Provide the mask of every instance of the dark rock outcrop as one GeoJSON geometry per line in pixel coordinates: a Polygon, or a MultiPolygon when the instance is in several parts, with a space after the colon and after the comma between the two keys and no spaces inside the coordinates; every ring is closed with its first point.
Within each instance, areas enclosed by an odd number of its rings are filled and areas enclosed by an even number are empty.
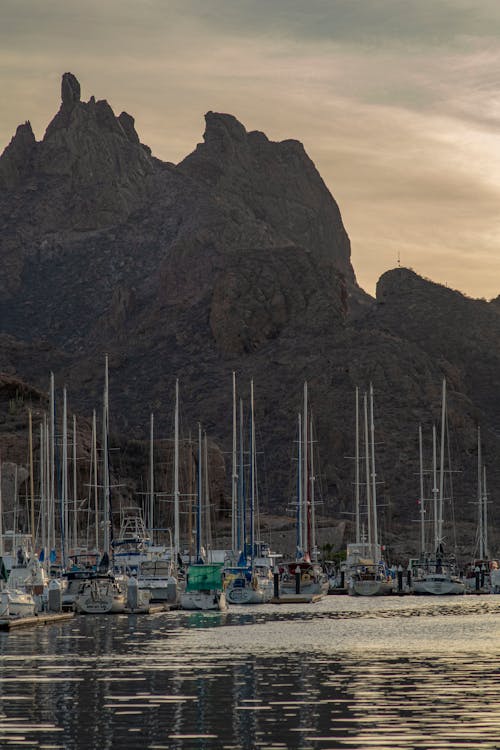
{"type": "Polygon", "coordinates": [[[375,302],[358,287],[350,260],[350,245],[338,207],[311,161],[298,141],[272,142],[261,132],[249,132],[231,115],[208,112],[203,142],[177,166],[157,160],[140,141],[130,114],[115,116],[107,101],[82,101],[76,77],[63,75],[62,104],[39,144],[26,123],[0,157],[0,200],[1,248],[0,301],[2,369],[45,388],[49,369],[56,371],[58,386],[66,381],[76,407],[86,414],[101,401],[103,352],[110,354],[112,429],[132,439],[146,435],[149,411],[171,414],[174,378],[180,377],[186,431],[201,419],[209,434],[225,449],[230,445],[231,373],[237,370],[239,392],[247,400],[250,377],[254,378],[260,453],[265,455],[267,489],[261,493],[261,504],[283,510],[295,493],[294,465],[291,456],[303,382],[307,378],[314,410],[320,459],[317,486],[324,514],[345,513],[352,506],[352,456],[354,440],[354,387],[366,389],[371,380],[375,387],[378,469],[383,497],[381,528],[388,536],[404,522],[414,535],[418,490],[418,424],[422,422],[426,436],[439,418],[442,376],[447,376],[451,433],[455,435],[456,487],[466,517],[474,513],[468,502],[474,495],[475,426],[484,425],[485,452],[490,458],[489,487],[500,490],[497,455],[500,449],[500,399],[496,394],[500,333],[499,303],[474,300],[423,279],[407,269],[396,269],[381,277],[375,302]]]}

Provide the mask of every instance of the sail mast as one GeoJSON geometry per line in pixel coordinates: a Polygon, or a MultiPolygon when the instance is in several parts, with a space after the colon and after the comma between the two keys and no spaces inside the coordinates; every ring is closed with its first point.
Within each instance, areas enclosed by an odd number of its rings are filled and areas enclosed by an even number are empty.
{"type": "Polygon", "coordinates": [[[198,425],[198,473],[197,496],[196,530],[196,562],[201,563],[201,522],[202,500],[202,433],[201,422],[198,425]]]}
{"type": "Polygon", "coordinates": [[[315,562],[317,559],[316,539],[315,530],[315,486],[314,463],[313,436],[313,428],[312,417],[311,415],[310,420],[309,437],[310,435],[310,519],[311,541],[311,559],[315,562]]]}
{"type": "Polygon", "coordinates": [[[298,418],[298,457],[297,494],[297,510],[296,514],[297,534],[297,554],[298,560],[303,554],[303,540],[302,535],[303,531],[302,524],[303,502],[302,468],[302,417],[299,411],[298,418]]]}
{"type": "Polygon", "coordinates": [[[303,435],[303,474],[302,478],[303,484],[303,535],[302,534],[303,542],[304,557],[310,554],[310,541],[308,533],[309,497],[309,467],[308,444],[308,384],[305,380],[304,388],[303,423],[302,421],[303,435]]]}
{"type": "Polygon", "coordinates": [[[179,382],[176,378],[174,429],[174,546],[176,561],[180,551],[180,503],[179,480],[179,382]]]}
{"type": "Polygon", "coordinates": [[[419,464],[420,486],[420,520],[421,542],[421,556],[424,557],[425,551],[425,518],[424,495],[424,486],[423,463],[423,448],[422,429],[422,425],[419,423],[419,464]]]}
{"type": "Polygon", "coordinates": [[[62,527],[61,531],[62,551],[62,559],[63,567],[66,567],[68,551],[68,474],[67,451],[68,447],[67,430],[67,390],[65,386],[63,389],[63,413],[62,436],[62,493],[61,497],[62,513],[62,527]]]}
{"type": "Polygon", "coordinates": [[[73,415],[73,493],[73,545],[75,554],[78,544],[78,518],[77,495],[77,426],[76,415],[73,415]]]}
{"type": "Polygon", "coordinates": [[[99,515],[98,492],[98,478],[97,455],[97,433],[96,410],[93,410],[92,429],[92,445],[93,459],[94,481],[94,504],[95,526],[95,547],[96,553],[99,549],[99,515]]]}
{"type": "Polygon", "coordinates": [[[441,434],[440,457],[439,497],[438,530],[438,545],[441,545],[443,541],[443,516],[444,494],[444,461],[445,443],[446,421],[446,380],[444,377],[442,387],[442,411],[441,434]]]}
{"type": "Polygon", "coordinates": [[[433,502],[434,528],[434,550],[436,551],[439,545],[438,528],[438,500],[439,490],[437,484],[437,437],[436,426],[433,424],[433,502]]]}
{"type": "Polygon", "coordinates": [[[204,440],[203,444],[204,460],[204,499],[205,521],[206,562],[213,562],[212,549],[211,519],[210,496],[210,492],[208,472],[208,443],[206,430],[204,433],[204,440]]]}
{"type": "Polygon", "coordinates": [[[151,544],[153,544],[154,528],[154,500],[155,496],[154,491],[154,414],[150,413],[150,439],[149,462],[149,511],[148,515],[149,525],[149,536],[151,544]]]}
{"type": "Polygon", "coordinates": [[[486,466],[483,466],[483,481],[482,485],[483,495],[483,503],[484,525],[483,529],[484,533],[484,550],[485,558],[488,559],[489,557],[488,530],[488,515],[487,508],[488,500],[486,480],[486,466]]]}
{"type": "Polygon", "coordinates": [[[231,516],[232,520],[232,550],[234,555],[238,549],[238,535],[237,531],[238,519],[238,483],[237,460],[237,417],[236,394],[236,374],[233,370],[232,377],[232,483],[231,487],[232,507],[232,512],[231,516]]]}
{"type": "Polygon", "coordinates": [[[252,379],[250,383],[250,398],[251,420],[251,455],[250,468],[251,476],[250,515],[250,558],[252,571],[254,567],[255,521],[255,445],[254,401],[254,384],[252,379]]]}
{"type": "Polygon", "coordinates": [[[370,401],[370,420],[371,442],[371,468],[372,490],[372,501],[373,523],[373,533],[374,543],[377,549],[379,544],[378,537],[378,528],[377,505],[376,482],[375,451],[374,417],[374,407],[373,386],[371,382],[369,387],[370,401]]]}
{"type": "Polygon", "coordinates": [[[33,438],[32,415],[32,411],[30,408],[28,413],[29,421],[29,454],[30,476],[30,519],[31,533],[33,548],[35,545],[35,515],[34,506],[35,502],[34,493],[34,473],[33,450],[33,438]]]}
{"type": "Polygon", "coordinates": [[[105,361],[105,378],[103,408],[103,475],[104,497],[104,505],[103,510],[104,514],[103,525],[104,530],[103,553],[109,555],[110,547],[110,498],[109,475],[108,450],[109,408],[108,402],[109,394],[108,367],[108,357],[106,354],[105,361]]]}
{"type": "Polygon", "coordinates": [[[477,469],[478,484],[477,491],[478,496],[477,500],[478,504],[478,524],[479,546],[479,559],[484,560],[484,536],[483,519],[484,521],[483,504],[482,477],[481,437],[480,427],[478,425],[477,432],[477,444],[478,448],[477,469]]]}
{"type": "Polygon", "coordinates": [[[355,512],[356,534],[356,543],[359,544],[361,540],[360,525],[360,478],[359,465],[360,459],[359,450],[360,446],[359,425],[359,388],[356,386],[355,393],[355,417],[356,421],[355,428],[355,512]]]}
{"type": "Polygon", "coordinates": [[[371,492],[370,477],[370,459],[369,448],[368,425],[368,411],[367,394],[365,390],[363,398],[364,420],[365,454],[365,470],[366,490],[367,514],[368,546],[369,544],[370,554],[373,552],[372,519],[371,492]]]}
{"type": "Polygon", "coordinates": [[[55,547],[55,392],[54,375],[51,371],[50,376],[50,429],[49,433],[50,449],[49,459],[50,465],[50,471],[49,475],[50,479],[49,506],[48,522],[49,526],[48,543],[49,551],[55,547]]]}

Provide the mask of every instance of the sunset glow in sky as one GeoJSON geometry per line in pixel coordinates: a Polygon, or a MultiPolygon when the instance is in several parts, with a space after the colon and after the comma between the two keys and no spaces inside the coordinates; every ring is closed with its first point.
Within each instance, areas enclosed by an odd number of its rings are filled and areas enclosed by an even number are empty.
{"type": "Polygon", "coordinates": [[[0,152],[8,143],[19,123],[30,120],[38,140],[59,106],[61,74],[70,70],[79,79],[85,101],[91,96],[108,99],[116,114],[124,110],[135,116],[137,133],[160,159],[177,163],[202,139],[204,113],[209,110],[233,113],[250,130],[263,130],[271,140],[300,139],[340,207],[352,246],[352,259],[359,284],[372,294],[378,277],[399,261],[425,276],[473,296],[490,298],[500,294],[500,2],[494,0],[198,0],[2,0],[0,31],[0,152]]]}

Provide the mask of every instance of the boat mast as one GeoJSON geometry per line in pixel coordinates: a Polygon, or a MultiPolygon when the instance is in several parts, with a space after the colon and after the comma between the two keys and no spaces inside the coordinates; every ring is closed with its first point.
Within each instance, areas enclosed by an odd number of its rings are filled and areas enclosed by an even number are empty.
{"type": "Polygon", "coordinates": [[[180,502],[179,479],[179,380],[176,378],[176,388],[174,426],[174,551],[177,565],[177,559],[180,552],[180,502]]]}
{"type": "Polygon", "coordinates": [[[444,493],[444,460],[445,442],[446,420],[446,380],[444,377],[442,387],[442,411],[441,434],[440,457],[439,497],[438,531],[438,546],[442,545],[443,539],[443,515],[444,493]]]}
{"type": "Polygon", "coordinates": [[[109,475],[108,450],[109,409],[109,405],[108,401],[109,397],[108,364],[108,357],[106,354],[105,361],[105,379],[103,409],[103,471],[104,501],[104,521],[103,526],[104,530],[103,553],[109,556],[110,546],[110,498],[109,475]]]}
{"type": "Polygon", "coordinates": [[[420,521],[421,543],[421,556],[423,560],[425,552],[425,519],[424,496],[424,485],[423,462],[423,449],[422,426],[423,425],[419,424],[419,464],[420,486],[420,521]]]}
{"type": "Polygon", "coordinates": [[[31,408],[28,413],[29,421],[29,453],[30,475],[30,494],[31,498],[30,509],[30,520],[32,543],[34,549],[35,546],[35,516],[34,505],[35,501],[34,496],[34,474],[33,451],[33,440],[32,417],[31,408]]]}
{"type": "Polygon", "coordinates": [[[298,457],[297,494],[297,509],[296,514],[297,536],[297,559],[300,559],[303,555],[303,540],[302,535],[303,531],[302,526],[303,496],[302,475],[302,417],[299,411],[298,418],[298,457]]]}
{"type": "Polygon", "coordinates": [[[67,452],[68,445],[67,430],[67,390],[65,386],[63,389],[63,414],[62,437],[62,449],[63,453],[62,460],[62,493],[61,497],[62,513],[61,535],[62,549],[62,562],[64,569],[66,566],[68,551],[68,475],[67,452]]]}
{"type": "Polygon", "coordinates": [[[357,386],[355,392],[355,416],[356,420],[355,429],[355,511],[356,533],[356,543],[359,544],[361,540],[360,525],[360,480],[359,463],[360,459],[359,450],[359,390],[357,386]]]}
{"type": "Polygon", "coordinates": [[[99,518],[98,495],[98,478],[97,455],[97,434],[96,411],[94,408],[93,412],[92,427],[92,447],[93,459],[94,481],[94,504],[95,526],[95,547],[96,553],[99,549],[99,518]]]}
{"type": "Polygon", "coordinates": [[[252,570],[254,569],[255,520],[255,469],[256,471],[255,458],[256,449],[255,436],[254,409],[254,384],[252,379],[250,383],[250,399],[251,421],[251,457],[250,466],[251,478],[250,482],[251,486],[250,503],[250,562],[252,570]]]}
{"type": "Polygon", "coordinates": [[[480,428],[478,425],[477,434],[478,455],[477,464],[478,488],[477,490],[478,494],[478,518],[479,550],[479,559],[483,561],[484,557],[485,548],[484,541],[484,532],[483,523],[484,519],[483,504],[482,477],[482,467],[481,444],[481,437],[480,428]]]}
{"type": "Polygon", "coordinates": [[[46,527],[45,523],[46,513],[46,482],[45,447],[44,424],[44,419],[40,423],[40,518],[41,540],[41,545],[43,552],[43,558],[45,561],[46,533],[46,527]]]}
{"type": "Polygon", "coordinates": [[[232,491],[231,495],[232,499],[232,547],[233,555],[237,553],[239,547],[238,540],[238,483],[237,460],[237,416],[236,393],[236,374],[233,370],[232,377],[232,483],[231,487],[232,491]]]}
{"type": "Polygon", "coordinates": [[[46,502],[45,511],[46,533],[46,542],[47,548],[46,561],[47,569],[49,569],[50,560],[51,540],[50,532],[51,528],[51,484],[50,461],[50,433],[49,420],[47,414],[44,414],[44,434],[45,448],[44,452],[45,460],[45,496],[46,502]]]}
{"type": "Polygon", "coordinates": [[[483,482],[482,486],[483,490],[483,499],[484,521],[484,548],[485,558],[488,559],[489,557],[488,530],[488,517],[487,508],[488,500],[486,478],[486,466],[483,466],[483,482]]]}
{"type": "Polygon", "coordinates": [[[374,416],[374,409],[373,386],[371,382],[369,387],[370,403],[370,420],[371,442],[371,468],[372,490],[372,501],[373,523],[373,535],[375,548],[378,550],[378,529],[377,506],[376,481],[375,452],[374,416]]]}
{"type": "Polygon", "coordinates": [[[315,486],[314,463],[313,436],[313,428],[312,415],[310,418],[309,434],[310,438],[310,518],[311,540],[311,559],[317,562],[316,536],[315,531],[315,486]]]}
{"type": "Polygon", "coordinates": [[[365,390],[363,398],[364,418],[365,448],[365,468],[367,511],[368,544],[371,555],[373,551],[372,520],[371,492],[370,475],[370,461],[369,448],[368,425],[368,411],[367,394],[365,390]]]}
{"type": "Polygon", "coordinates": [[[206,562],[213,562],[212,549],[211,518],[210,497],[210,491],[208,473],[208,444],[206,431],[204,431],[204,495],[205,517],[205,522],[206,558],[206,562]]]}
{"type": "Polygon", "coordinates": [[[240,497],[239,522],[240,548],[244,558],[246,561],[246,500],[245,496],[246,492],[245,482],[244,459],[244,423],[243,400],[240,398],[240,433],[239,437],[240,441],[240,469],[239,473],[240,477],[239,488],[240,497]]]}
{"type": "Polygon", "coordinates": [[[302,478],[303,484],[303,535],[304,557],[310,556],[309,520],[309,467],[308,444],[308,385],[306,380],[304,383],[304,396],[303,419],[302,425],[303,431],[303,474],[302,478]]]}
{"type": "Polygon", "coordinates": [[[437,437],[436,426],[433,424],[433,491],[432,489],[433,498],[434,531],[434,550],[436,551],[439,543],[438,530],[438,500],[439,490],[437,484],[437,437]]]}
{"type": "Polygon", "coordinates": [[[148,515],[149,525],[149,533],[150,543],[153,544],[154,524],[154,445],[154,414],[151,412],[150,419],[150,441],[149,464],[149,491],[150,489],[149,498],[149,511],[148,515]]]}
{"type": "Polygon", "coordinates": [[[55,548],[55,392],[54,375],[51,371],[50,376],[50,429],[49,433],[50,447],[50,474],[49,515],[48,513],[49,527],[48,543],[49,551],[55,548]]]}
{"type": "Polygon", "coordinates": [[[77,426],[76,415],[73,415],[73,504],[73,545],[75,554],[78,544],[78,518],[77,514],[78,510],[77,505],[77,426]]]}
{"type": "Polygon", "coordinates": [[[201,422],[198,425],[198,472],[197,495],[196,531],[196,562],[198,563],[202,562],[201,557],[201,522],[202,500],[202,435],[201,422]]]}

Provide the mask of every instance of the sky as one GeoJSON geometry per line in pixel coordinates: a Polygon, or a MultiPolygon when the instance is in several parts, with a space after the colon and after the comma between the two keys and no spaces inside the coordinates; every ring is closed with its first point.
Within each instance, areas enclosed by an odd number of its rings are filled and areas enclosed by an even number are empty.
{"type": "Polygon", "coordinates": [[[373,295],[379,275],[399,264],[473,297],[490,298],[500,295],[500,2],[494,0],[143,0],[0,0],[0,152],[8,144],[18,124],[29,119],[39,140],[60,103],[60,77],[69,70],[80,80],[83,99],[106,98],[117,114],[124,110],[134,115],[139,136],[163,161],[178,162],[202,140],[206,110],[233,113],[249,130],[263,130],[271,140],[300,139],[339,205],[352,247],[352,261],[360,285],[373,295]]]}

